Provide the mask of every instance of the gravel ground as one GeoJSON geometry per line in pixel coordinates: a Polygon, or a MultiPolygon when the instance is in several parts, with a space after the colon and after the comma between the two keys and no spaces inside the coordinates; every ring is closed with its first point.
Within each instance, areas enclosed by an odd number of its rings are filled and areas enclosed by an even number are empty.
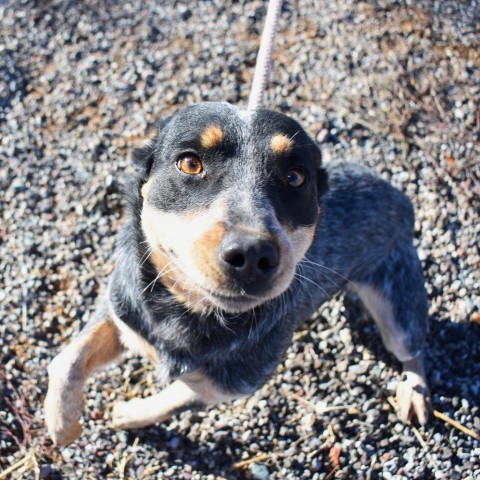
{"type": "MultiPolygon", "coordinates": [[[[198,413],[187,412],[158,427],[127,432],[111,430],[109,416],[113,401],[155,390],[155,371],[137,357],[96,374],[89,383],[82,439],[63,449],[54,449],[45,432],[41,407],[47,384],[46,365],[86,321],[112,267],[111,250],[125,210],[120,186],[130,180],[129,154],[151,121],[193,102],[218,99],[245,106],[267,4],[263,1],[194,2],[30,1],[0,0],[0,239],[0,471],[15,466],[10,478],[121,479],[242,479],[480,479],[480,441],[433,416],[425,429],[399,423],[388,401],[399,368],[382,347],[377,332],[353,296],[333,299],[304,325],[272,380],[251,398],[198,413]]],[[[424,265],[430,301],[431,324],[427,357],[434,408],[468,428],[480,433],[480,58],[480,5],[474,1],[363,1],[302,0],[285,3],[275,55],[275,70],[265,104],[298,118],[322,144],[325,162],[340,158],[364,162],[407,193],[417,209],[416,240],[424,265]]]]}

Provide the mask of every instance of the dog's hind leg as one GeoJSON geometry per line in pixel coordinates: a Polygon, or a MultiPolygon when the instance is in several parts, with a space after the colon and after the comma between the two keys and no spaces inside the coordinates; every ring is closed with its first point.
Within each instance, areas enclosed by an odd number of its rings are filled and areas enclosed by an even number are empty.
{"type": "Polygon", "coordinates": [[[48,367],[49,381],[48,390],[45,402],[45,414],[47,426],[50,435],[56,445],[65,445],[78,438],[81,432],[79,421],[83,407],[83,397],[82,392],[85,381],[94,370],[115,359],[123,350],[116,324],[111,320],[108,309],[108,301],[105,297],[99,304],[91,320],[75,339],[59,354],[55,357],[48,367]]]}
{"type": "Polygon", "coordinates": [[[204,375],[199,372],[185,375],[171,384],[158,394],[145,398],[139,398],[117,403],[114,407],[112,415],[114,428],[140,428],[167,420],[172,416],[185,410],[201,407],[211,404],[231,400],[240,396],[222,392],[204,375]]]}
{"type": "Polygon", "coordinates": [[[362,279],[351,283],[351,287],[358,295],[378,326],[385,346],[402,363],[403,369],[402,377],[397,388],[397,401],[400,419],[405,422],[413,413],[422,425],[426,423],[430,407],[430,398],[424,366],[423,353],[427,327],[428,305],[421,266],[415,250],[410,246],[402,246],[392,250],[387,261],[371,273],[362,275],[362,279]]]}

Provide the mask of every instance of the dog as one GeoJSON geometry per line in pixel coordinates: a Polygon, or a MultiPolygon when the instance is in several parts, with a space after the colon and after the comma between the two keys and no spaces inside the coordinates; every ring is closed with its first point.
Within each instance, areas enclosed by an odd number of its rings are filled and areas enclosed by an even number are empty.
{"type": "Polygon", "coordinates": [[[297,122],[284,114],[266,110],[243,111],[229,104],[212,102],[191,105],[159,123],[148,145],[134,151],[135,178],[128,184],[129,218],[119,234],[115,265],[106,293],[99,299],[96,311],[84,329],[48,366],[49,384],[45,404],[46,424],[54,444],[65,445],[81,435],[82,389],[90,373],[128,351],[148,357],[158,365],[160,380],[170,385],[154,396],[117,403],[112,410],[113,425],[118,428],[138,428],[163,421],[183,410],[247,396],[263,385],[281,362],[298,326],[339,290],[350,289],[357,294],[377,324],[385,346],[402,363],[403,371],[397,390],[398,414],[403,421],[414,415],[422,425],[427,421],[430,401],[423,360],[428,314],[428,305],[421,265],[412,241],[414,218],[412,206],[403,194],[365,168],[353,163],[331,163],[322,167],[320,149],[297,122]]]}

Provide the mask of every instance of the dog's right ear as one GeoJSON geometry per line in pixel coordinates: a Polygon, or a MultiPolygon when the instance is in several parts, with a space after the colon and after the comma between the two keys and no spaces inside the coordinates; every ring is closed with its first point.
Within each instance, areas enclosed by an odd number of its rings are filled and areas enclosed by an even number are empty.
{"type": "Polygon", "coordinates": [[[154,158],[154,154],[155,144],[153,140],[149,140],[145,146],[141,147],[134,148],[132,155],[132,160],[135,168],[138,173],[143,177],[148,178],[153,162],[154,158]]]}
{"type": "Polygon", "coordinates": [[[149,176],[154,160],[155,148],[157,144],[163,128],[167,125],[171,117],[167,117],[147,127],[146,132],[147,141],[145,145],[134,149],[132,153],[132,160],[135,168],[140,175],[145,178],[149,176]]]}

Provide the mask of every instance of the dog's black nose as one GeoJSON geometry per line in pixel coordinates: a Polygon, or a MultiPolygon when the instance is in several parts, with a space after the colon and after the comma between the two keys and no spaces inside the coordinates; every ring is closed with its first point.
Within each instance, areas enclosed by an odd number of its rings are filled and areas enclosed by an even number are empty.
{"type": "Polygon", "coordinates": [[[245,286],[269,279],[275,272],[279,264],[280,256],[278,246],[272,240],[259,239],[258,237],[245,235],[227,236],[222,242],[220,249],[220,262],[223,270],[245,286]]]}

